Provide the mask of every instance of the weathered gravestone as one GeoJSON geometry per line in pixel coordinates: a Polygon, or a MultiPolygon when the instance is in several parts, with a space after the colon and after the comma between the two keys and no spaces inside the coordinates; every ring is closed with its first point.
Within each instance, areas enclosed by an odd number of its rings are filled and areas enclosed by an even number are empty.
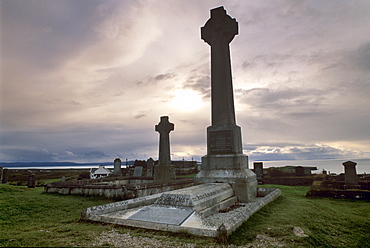
{"type": "Polygon", "coordinates": [[[154,164],[154,160],[151,158],[150,157],[147,161],[147,177],[151,177],[153,176],[154,164]]]}
{"type": "Polygon", "coordinates": [[[3,169],[2,178],[2,184],[6,184],[7,182],[8,173],[8,169],[6,168],[3,169]]]}
{"type": "Polygon", "coordinates": [[[356,170],[356,167],[357,163],[350,161],[349,161],[342,163],[345,169],[345,183],[344,188],[347,189],[358,189],[360,188],[356,170]]]}
{"type": "Polygon", "coordinates": [[[257,193],[257,181],[255,173],[248,169],[248,157],[243,154],[242,145],[241,128],[236,125],[231,68],[229,44],[238,33],[238,23],[228,15],[222,6],[211,10],[211,17],[201,29],[201,38],[211,46],[211,87],[212,125],[207,128],[207,155],[202,157],[202,167],[200,172],[196,175],[195,180],[202,182],[224,182],[231,183],[240,202],[248,202],[255,198],[257,193]]]}
{"type": "Polygon", "coordinates": [[[121,159],[117,158],[114,160],[114,175],[120,176],[121,174],[121,159]]]}
{"type": "Polygon", "coordinates": [[[30,175],[29,173],[28,180],[28,188],[35,188],[35,174],[31,173],[30,175]]]}
{"type": "Polygon", "coordinates": [[[159,141],[159,162],[157,166],[155,166],[154,175],[154,181],[165,181],[172,180],[176,179],[175,168],[171,165],[170,152],[170,144],[169,133],[174,130],[174,124],[169,122],[169,116],[161,116],[159,124],[155,126],[155,131],[159,132],[160,136],[159,141]]]}
{"type": "Polygon", "coordinates": [[[142,176],[143,168],[142,166],[136,166],[135,168],[134,166],[134,171],[133,176],[136,177],[140,177],[142,176]]]}
{"type": "Polygon", "coordinates": [[[263,162],[255,162],[253,163],[254,167],[254,173],[256,174],[257,178],[258,184],[264,184],[263,175],[263,162]]]}
{"type": "Polygon", "coordinates": [[[3,174],[3,167],[0,167],[0,182],[2,182],[3,174]]]}

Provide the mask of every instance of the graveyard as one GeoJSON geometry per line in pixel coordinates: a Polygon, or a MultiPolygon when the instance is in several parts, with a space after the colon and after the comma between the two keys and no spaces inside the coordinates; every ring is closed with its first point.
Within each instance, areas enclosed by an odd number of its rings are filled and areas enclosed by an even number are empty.
{"type": "Polygon", "coordinates": [[[83,197],[71,195],[47,194],[43,192],[43,187],[29,188],[25,186],[17,186],[0,184],[0,191],[0,247],[22,247],[26,246],[43,247],[77,247],[110,246],[151,247],[155,246],[160,247],[222,247],[241,245],[246,248],[252,245],[266,247],[366,247],[370,245],[368,235],[370,231],[369,201],[313,197],[309,198],[305,196],[309,189],[307,186],[264,185],[260,187],[273,188],[279,188],[283,194],[275,201],[269,204],[256,213],[233,233],[227,240],[222,243],[216,239],[169,232],[134,229],[112,224],[104,224],[96,222],[86,222],[80,221],[80,212],[86,208],[114,202],[113,200],[97,197],[83,197]],[[297,236],[293,231],[294,227],[300,227],[308,237],[297,236]]]}
{"type": "Polygon", "coordinates": [[[262,163],[255,163],[253,169],[249,169],[249,157],[243,153],[242,130],[237,124],[234,102],[231,61],[229,44],[238,33],[238,22],[221,6],[210,11],[210,17],[201,29],[201,39],[210,46],[211,62],[211,125],[206,127],[207,143],[206,155],[202,156],[200,169],[195,163],[176,163],[171,160],[170,132],[175,131],[175,124],[170,122],[169,116],[161,116],[158,124],[154,125],[154,131],[159,132],[158,160],[136,161],[134,166],[123,168],[119,158],[114,159],[114,170],[110,171],[102,165],[90,171],[89,179],[86,178],[86,171],[70,171],[57,179],[53,176],[40,178],[37,174],[22,172],[18,179],[27,180],[27,185],[7,185],[8,170],[2,173],[0,192],[1,233],[0,246],[90,246],[171,247],[212,247],[241,245],[247,247],[370,247],[369,179],[360,181],[356,171],[356,163],[351,161],[344,162],[344,178],[333,179],[330,175],[311,176],[311,168],[298,167],[270,168],[265,175],[262,163]]]}
{"type": "MultiPolygon", "coordinates": [[[[202,157],[201,169],[194,179],[194,185],[177,185],[177,189],[165,191],[163,186],[157,185],[157,194],[153,191],[140,197],[128,200],[87,208],[81,215],[82,220],[88,220],[146,229],[175,232],[183,232],[200,236],[213,237],[218,239],[225,240],[241,225],[259,210],[280,196],[281,191],[275,188],[265,189],[259,188],[256,174],[249,168],[247,155],[243,154],[242,136],[241,128],[236,123],[233,90],[231,61],[229,44],[238,33],[238,22],[227,14],[225,9],[221,6],[210,11],[210,18],[201,29],[201,37],[211,48],[211,125],[207,129],[207,154],[202,157]]],[[[154,127],[159,134],[159,162],[154,168],[153,176],[154,182],[165,184],[176,179],[174,167],[171,163],[170,152],[170,132],[174,130],[174,124],[169,122],[169,116],[161,116],[159,124],[154,127]]]]}

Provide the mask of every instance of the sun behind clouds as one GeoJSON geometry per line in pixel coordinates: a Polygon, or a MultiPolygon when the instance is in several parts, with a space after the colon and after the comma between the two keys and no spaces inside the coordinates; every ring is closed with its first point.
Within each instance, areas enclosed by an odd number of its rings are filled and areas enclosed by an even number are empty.
{"type": "Polygon", "coordinates": [[[171,104],[173,106],[184,111],[191,111],[195,110],[203,106],[202,98],[198,93],[192,90],[177,90],[175,93],[175,97],[172,99],[171,104]]]}

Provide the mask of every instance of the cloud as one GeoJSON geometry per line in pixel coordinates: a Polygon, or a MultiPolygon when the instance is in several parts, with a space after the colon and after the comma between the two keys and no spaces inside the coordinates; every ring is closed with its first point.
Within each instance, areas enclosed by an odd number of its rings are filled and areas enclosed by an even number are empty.
{"type": "Polygon", "coordinates": [[[279,144],[275,144],[278,146],[256,146],[250,145],[244,150],[249,156],[251,160],[273,161],[276,160],[294,160],[329,159],[340,158],[345,159],[351,157],[355,157],[359,158],[369,156],[365,153],[359,153],[358,151],[350,149],[342,149],[323,144],[310,144],[312,145],[304,144],[295,145],[279,144]]]}
{"type": "Polygon", "coordinates": [[[267,156],[273,158],[312,157],[337,157],[357,151],[358,156],[365,156],[369,150],[370,138],[368,134],[369,118],[370,42],[366,23],[370,22],[370,3],[366,1],[347,2],[329,1],[317,3],[313,1],[226,1],[135,1],[28,1],[2,1],[1,15],[2,27],[2,58],[0,138],[0,160],[55,161],[104,161],[118,156],[142,159],[158,156],[158,134],[153,130],[161,115],[169,115],[176,128],[171,137],[173,156],[177,158],[194,156],[198,158],[206,153],[206,128],[210,122],[210,47],[200,39],[200,29],[210,16],[209,10],[223,4],[229,14],[239,22],[239,34],[230,45],[238,125],[242,127],[245,146],[255,156],[267,156]],[[182,90],[193,90],[203,97],[202,106],[193,111],[182,111],[174,105],[172,99],[182,90]]]}
{"type": "Polygon", "coordinates": [[[160,74],[154,77],[154,80],[157,81],[165,80],[173,78],[175,75],[171,73],[166,73],[168,74],[160,74]]]}

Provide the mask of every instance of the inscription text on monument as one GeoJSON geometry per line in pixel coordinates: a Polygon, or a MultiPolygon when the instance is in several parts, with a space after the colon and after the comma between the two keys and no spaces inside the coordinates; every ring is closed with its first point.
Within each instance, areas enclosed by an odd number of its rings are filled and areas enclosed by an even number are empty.
{"type": "Polygon", "coordinates": [[[209,139],[210,153],[213,154],[227,154],[234,153],[233,144],[233,135],[231,130],[223,130],[221,131],[210,131],[209,134],[209,139]]]}

